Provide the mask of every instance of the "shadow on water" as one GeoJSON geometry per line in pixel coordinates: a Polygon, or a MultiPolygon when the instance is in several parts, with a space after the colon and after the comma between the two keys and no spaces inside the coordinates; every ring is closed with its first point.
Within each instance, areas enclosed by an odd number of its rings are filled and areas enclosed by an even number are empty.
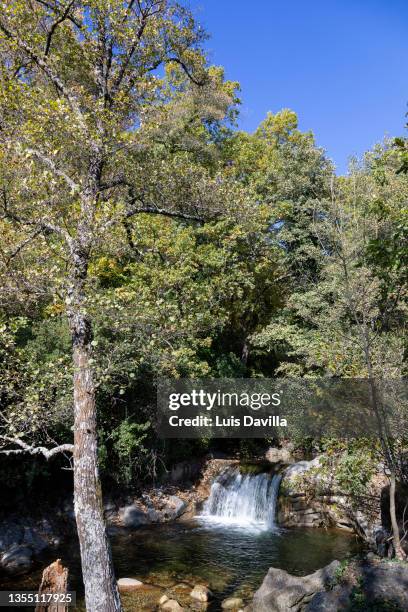
{"type": "MultiPolygon", "coordinates": [[[[221,600],[234,594],[248,600],[261,583],[270,566],[278,567],[297,575],[306,575],[336,559],[340,560],[361,550],[361,546],[353,536],[334,530],[313,529],[263,530],[253,526],[226,525],[198,519],[193,521],[150,526],[131,531],[120,531],[111,538],[117,577],[135,577],[154,587],[146,591],[144,600],[135,601],[130,594],[125,596],[124,603],[128,611],[154,610],[159,597],[165,592],[175,592],[179,599],[187,601],[190,585],[200,582],[208,584],[216,598],[209,610],[219,610],[221,600]]],[[[72,588],[76,588],[81,598],[80,569],[77,544],[71,541],[59,554],[70,570],[72,588]]],[[[28,577],[3,582],[1,589],[37,589],[41,573],[39,569],[28,577]]],[[[84,609],[79,603],[77,610],[84,609]]]]}

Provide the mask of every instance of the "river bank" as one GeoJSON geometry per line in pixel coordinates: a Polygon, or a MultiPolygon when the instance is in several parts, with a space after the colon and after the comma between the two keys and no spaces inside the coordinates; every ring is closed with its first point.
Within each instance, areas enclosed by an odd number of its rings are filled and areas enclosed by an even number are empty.
{"type": "MultiPolygon", "coordinates": [[[[131,581],[122,588],[125,610],[153,611],[161,606],[169,611],[173,601],[186,610],[201,608],[218,611],[226,600],[231,600],[228,605],[253,606],[252,598],[272,568],[297,579],[315,572],[334,561],[353,567],[353,558],[368,559],[364,547],[372,547],[371,555],[389,552],[374,535],[386,530],[381,521],[381,494],[384,484],[378,477],[375,481],[381,485],[372,496],[379,502],[369,505],[377,511],[367,516],[350,499],[334,489],[334,483],[321,458],[297,461],[287,449],[269,449],[266,458],[241,463],[237,458],[205,458],[200,461],[175,465],[162,486],[146,488],[140,495],[106,499],[105,511],[117,578],[131,581]],[[190,596],[196,587],[210,589],[208,601],[197,601],[190,596]],[[365,530],[358,526],[364,524],[371,526],[365,530]]],[[[0,530],[1,564],[1,584],[4,589],[37,589],[43,566],[59,557],[70,570],[71,581],[81,600],[82,584],[73,508],[68,499],[50,514],[37,520],[19,515],[4,518],[0,530]]],[[[380,566],[383,573],[392,565],[380,566]]]]}

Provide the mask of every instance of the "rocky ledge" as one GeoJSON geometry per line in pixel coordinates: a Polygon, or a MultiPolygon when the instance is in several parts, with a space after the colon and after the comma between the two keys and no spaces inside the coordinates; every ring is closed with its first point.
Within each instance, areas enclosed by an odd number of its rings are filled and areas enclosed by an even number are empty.
{"type": "Polygon", "coordinates": [[[280,569],[270,568],[261,586],[255,594],[252,603],[245,608],[246,612],[313,612],[348,612],[360,610],[393,610],[393,612],[403,612],[408,610],[408,564],[406,563],[364,558],[366,559],[355,559],[343,562],[335,561],[310,575],[302,577],[294,576],[280,569]]]}
{"type": "Polygon", "coordinates": [[[108,524],[111,529],[117,527],[136,528],[147,524],[168,522],[183,518],[190,518],[198,512],[201,505],[209,495],[212,482],[219,473],[228,467],[239,463],[235,460],[210,458],[201,463],[201,470],[198,475],[195,483],[178,481],[178,476],[186,472],[186,462],[173,468],[170,481],[159,487],[149,489],[140,496],[127,499],[124,503],[110,502],[105,505],[105,513],[108,524]]]}
{"type": "Polygon", "coordinates": [[[359,534],[373,549],[378,550],[387,535],[382,524],[382,509],[381,504],[382,494],[388,485],[386,477],[379,472],[373,476],[367,488],[367,494],[360,498],[357,503],[348,495],[344,494],[335,484],[335,477],[321,467],[322,457],[317,457],[311,461],[301,461],[287,467],[283,474],[279,497],[277,518],[280,525],[287,527],[318,527],[331,526],[359,534]]]}

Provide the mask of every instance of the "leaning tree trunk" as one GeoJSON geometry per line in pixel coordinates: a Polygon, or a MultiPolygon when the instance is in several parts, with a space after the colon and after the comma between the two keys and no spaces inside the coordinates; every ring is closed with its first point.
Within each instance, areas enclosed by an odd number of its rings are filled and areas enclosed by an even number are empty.
{"type": "Polygon", "coordinates": [[[91,359],[92,324],[86,313],[84,287],[87,275],[88,259],[83,249],[77,248],[72,253],[73,263],[68,291],[68,316],[73,345],[74,388],[74,507],[80,548],[82,573],[85,590],[86,608],[88,612],[121,612],[122,608],[113,566],[109,541],[107,537],[98,467],[97,428],[95,389],[91,359]]]}

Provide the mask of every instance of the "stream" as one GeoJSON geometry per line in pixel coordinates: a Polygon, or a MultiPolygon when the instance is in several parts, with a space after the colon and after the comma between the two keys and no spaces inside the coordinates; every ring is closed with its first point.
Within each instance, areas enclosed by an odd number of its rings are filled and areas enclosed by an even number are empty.
{"type": "MultiPolygon", "coordinates": [[[[208,585],[215,597],[207,611],[220,610],[222,600],[230,596],[239,596],[247,604],[272,565],[297,575],[306,575],[336,559],[341,560],[361,550],[361,545],[355,537],[339,530],[323,529],[282,529],[275,525],[276,503],[280,477],[264,474],[244,476],[237,471],[229,471],[216,479],[212,486],[210,497],[204,505],[201,515],[191,520],[142,527],[134,530],[117,530],[111,538],[115,568],[117,577],[132,577],[142,581],[144,586],[134,591],[122,594],[126,612],[151,612],[157,609],[157,602],[164,593],[184,606],[191,605],[189,594],[193,585],[199,583],[208,585]]],[[[78,591],[77,611],[84,611],[77,542],[69,542],[58,555],[70,570],[72,588],[78,591]]],[[[1,584],[1,589],[38,589],[41,573],[40,568],[30,575],[1,584]]]]}

